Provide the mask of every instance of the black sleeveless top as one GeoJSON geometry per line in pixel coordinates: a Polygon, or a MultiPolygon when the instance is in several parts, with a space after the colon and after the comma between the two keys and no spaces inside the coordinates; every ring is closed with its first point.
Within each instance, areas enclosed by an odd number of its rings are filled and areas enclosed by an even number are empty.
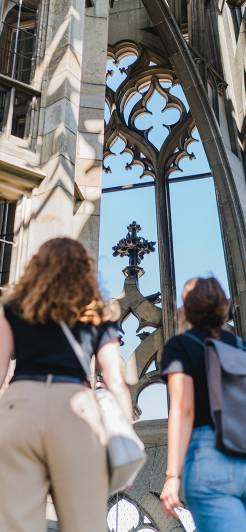
{"type": "MultiPolygon", "coordinates": [[[[213,425],[210,412],[208,390],[205,366],[204,353],[204,347],[185,334],[181,334],[173,337],[165,344],[161,362],[161,375],[164,382],[167,382],[167,375],[171,373],[183,373],[192,377],[194,385],[195,412],[194,427],[205,425],[213,425]]],[[[237,338],[231,333],[225,330],[221,329],[220,334],[220,340],[235,347],[237,346],[237,338]]],[[[189,332],[203,342],[210,334],[207,332],[193,328],[189,332]]]]}
{"type": "MultiPolygon", "coordinates": [[[[15,375],[32,374],[47,374],[62,375],[78,377],[85,381],[86,377],[69,343],[61,329],[57,323],[51,321],[44,324],[39,323],[35,324],[31,324],[20,317],[14,310],[10,303],[3,306],[5,316],[10,325],[14,339],[14,354],[16,361],[15,375]]],[[[85,357],[90,360],[104,345],[115,339],[119,338],[119,332],[117,323],[108,321],[98,326],[89,325],[78,322],[72,330],[74,335],[81,345],[83,349],[85,357]]]]}

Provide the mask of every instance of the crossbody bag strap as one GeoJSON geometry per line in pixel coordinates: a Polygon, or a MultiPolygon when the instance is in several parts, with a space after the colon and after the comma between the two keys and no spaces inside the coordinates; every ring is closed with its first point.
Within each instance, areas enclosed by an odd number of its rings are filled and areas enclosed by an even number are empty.
{"type": "Polygon", "coordinates": [[[68,326],[64,321],[60,321],[60,326],[66,338],[74,352],[89,382],[90,382],[91,376],[91,372],[89,362],[87,361],[86,360],[84,352],[79,342],[78,342],[68,326]]]}

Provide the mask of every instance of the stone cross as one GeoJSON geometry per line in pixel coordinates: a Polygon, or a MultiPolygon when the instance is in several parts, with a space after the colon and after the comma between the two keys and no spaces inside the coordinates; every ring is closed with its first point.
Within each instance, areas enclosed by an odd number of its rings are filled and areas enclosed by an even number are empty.
{"type": "Polygon", "coordinates": [[[125,276],[127,277],[131,276],[138,277],[144,274],[144,270],[139,267],[145,255],[155,251],[155,242],[146,240],[145,238],[138,236],[138,234],[141,230],[141,226],[134,220],[127,228],[128,232],[125,238],[120,239],[117,245],[113,246],[113,256],[128,257],[129,259],[129,264],[123,271],[125,276]]]}

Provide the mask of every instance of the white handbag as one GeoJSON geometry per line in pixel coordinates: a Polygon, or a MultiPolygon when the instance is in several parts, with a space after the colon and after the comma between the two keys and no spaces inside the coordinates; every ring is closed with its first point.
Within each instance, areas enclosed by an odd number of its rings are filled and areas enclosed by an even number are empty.
{"type": "MultiPolygon", "coordinates": [[[[137,435],[132,426],[126,417],[114,395],[108,389],[99,389],[94,391],[99,409],[102,422],[104,428],[107,445],[107,449],[109,476],[109,493],[113,494],[126,488],[131,486],[140,470],[143,466],[146,460],[146,455],[143,443],[137,435]]],[[[89,381],[90,378],[90,369],[86,363],[82,347],[76,339],[65,322],[60,322],[60,325],[66,337],[79,361],[89,381]]]]}

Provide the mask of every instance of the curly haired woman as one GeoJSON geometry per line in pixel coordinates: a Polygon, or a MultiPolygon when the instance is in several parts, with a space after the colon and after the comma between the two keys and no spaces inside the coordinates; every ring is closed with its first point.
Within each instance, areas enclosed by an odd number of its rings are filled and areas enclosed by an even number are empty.
{"type": "Polygon", "coordinates": [[[80,342],[88,362],[95,353],[102,372],[105,384],[117,397],[128,418],[132,416],[130,394],[122,376],[117,325],[110,316],[108,308],[101,298],[97,284],[93,263],[80,243],[69,238],[57,238],[46,242],[28,264],[21,278],[3,304],[0,315],[0,385],[4,382],[12,353],[16,359],[16,369],[9,387],[0,400],[0,530],[4,532],[46,532],[45,510],[47,494],[51,492],[57,513],[61,532],[102,532],[106,530],[106,507],[108,483],[105,446],[101,434],[100,420],[95,399],[85,374],[58,323],[63,320],[71,329],[76,339],[80,342]]]}
{"type": "Polygon", "coordinates": [[[175,516],[175,508],[181,506],[180,495],[181,473],[184,465],[183,478],[184,490],[186,502],[193,515],[197,532],[237,532],[246,530],[246,459],[226,455],[215,448],[215,433],[210,410],[203,344],[207,337],[213,337],[237,348],[238,342],[236,336],[222,328],[229,316],[229,303],[218,281],[214,278],[193,278],[184,285],[183,298],[184,317],[193,328],[187,332],[173,337],[166,343],[162,359],[162,377],[167,380],[170,398],[170,409],[168,425],[168,459],[166,477],[161,497],[163,509],[168,515],[175,516]]]}

